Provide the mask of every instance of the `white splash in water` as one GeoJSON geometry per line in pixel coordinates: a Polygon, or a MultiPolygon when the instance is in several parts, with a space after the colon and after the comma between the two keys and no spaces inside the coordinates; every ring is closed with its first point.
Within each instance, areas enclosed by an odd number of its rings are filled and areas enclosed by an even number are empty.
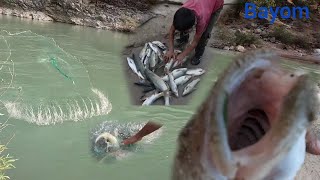
{"type": "Polygon", "coordinates": [[[37,108],[31,105],[27,105],[20,102],[4,102],[4,105],[10,117],[17,119],[22,119],[30,123],[33,123],[39,125],[50,125],[59,123],[63,123],[65,121],[81,121],[93,117],[108,114],[112,110],[112,106],[107,97],[103,93],[96,89],[92,88],[92,92],[99,98],[95,99],[91,98],[86,98],[87,100],[81,97],[79,101],[74,99],[71,101],[66,101],[65,105],[55,102],[50,104],[40,104],[37,108]]]}

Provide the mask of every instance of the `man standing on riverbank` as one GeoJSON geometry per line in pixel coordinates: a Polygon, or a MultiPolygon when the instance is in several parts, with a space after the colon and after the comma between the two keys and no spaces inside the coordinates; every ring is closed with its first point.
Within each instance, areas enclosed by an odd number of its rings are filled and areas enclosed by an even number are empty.
{"type": "Polygon", "coordinates": [[[177,10],[174,16],[173,23],[171,26],[169,33],[169,51],[165,55],[165,60],[168,61],[173,58],[180,63],[182,63],[182,60],[188,55],[195,49],[195,56],[191,60],[191,64],[195,65],[199,64],[210,36],[212,30],[214,25],[217,21],[224,4],[224,0],[187,0],[180,9],[177,10]],[[186,44],[189,39],[189,34],[191,30],[194,25],[196,26],[196,32],[194,37],[191,43],[182,53],[177,56],[174,53],[174,34],[176,30],[180,32],[180,38],[176,41],[181,45],[186,44]]]}

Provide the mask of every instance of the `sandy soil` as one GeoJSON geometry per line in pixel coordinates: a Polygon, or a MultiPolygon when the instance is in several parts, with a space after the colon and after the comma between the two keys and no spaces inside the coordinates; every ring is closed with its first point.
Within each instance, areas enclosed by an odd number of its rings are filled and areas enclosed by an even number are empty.
{"type": "MultiPolygon", "coordinates": [[[[145,42],[156,40],[161,40],[166,43],[166,35],[169,28],[171,24],[172,18],[175,11],[179,6],[174,6],[172,5],[168,6],[160,5],[155,7],[153,11],[159,15],[145,24],[137,30],[135,34],[130,37],[130,42],[128,46],[125,50],[123,55],[124,69],[128,78],[128,83],[130,90],[132,94],[132,100],[133,104],[137,105],[142,103],[139,100],[141,94],[141,90],[139,87],[135,87],[132,83],[137,81],[136,75],[132,74],[131,70],[127,69],[129,68],[126,62],[126,56],[141,49],[145,42]]],[[[308,154],[306,154],[305,162],[295,179],[297,180],[308,179],[306,180],[320,179],[320,156],[316,156],[308,154]]],[[[200,65],[200,67],[206,68],[209,62],[206,57],[212,57],[216,53],[238,54],[238,53],[227,51],[223,51],[207,47],[204,60],[200,65]]],[[[289,55],[285,55],[282,57],[291,58],[290,60],[297,61],[306,62],[314,64],[318,64],[318,63],[307,58],[304,59],[295,57],[289,55]]],[[[172,99],[172,104],[183,104],[187,103],[192,96],[192,95],[177,101],[176,99],[172,99]]],[[[312,124],[312,130],[320,134],[320,119],[312,124]]],[[[159,100],[156,104],[163,104],[163,101],[159,100]]]]}

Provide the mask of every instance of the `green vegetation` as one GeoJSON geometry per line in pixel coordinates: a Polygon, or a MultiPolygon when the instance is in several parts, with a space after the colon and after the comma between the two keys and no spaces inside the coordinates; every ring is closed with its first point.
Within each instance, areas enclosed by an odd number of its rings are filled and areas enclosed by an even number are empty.
{"type": "Polygon", "coordinates": [[[254,45],[261,44],[261,41],[258,36],[257,36],[252,33],[248,33],[237,31],[232,31],[225,27],[220,25],[217,29],[217,30],[214,34],[214,38],[215,38],[223,41],[220,43],[224,46],[237,45],[249,46],[252,44],[256,44],[254,45]]]}
{"type": "Polygon", "coordinates": [[[234,42],[238,45],[250,46],[252,44],[258,44],[259,42],[259,38],[253,34],[251,33],[245,33],[237,31],[236,33],[235,31],[235,40],[234,42]]]}
{"type": "MultiPolygon", "coordinates": [[[[6,171],[12,169],[16,167],[12,164],[18,159],[15,159],[11,156],[10,155],[5,153],[5,152],[7,149],[6,145],[0,145],[0,180],[6,180],[10,179],[10,177],[6,175],[6,171]]],[[[0,122],[0,133],[7,125],[5,124],[1,124],[0,122]]]]}
{"type": "Polygon", "coordinates": [[[275,27],[271,33],[269,35],[270,37],[274,37],[278,40],[284,44],[289,45],[295,45],[302,48],[307,49],[309,49],[311,46],[309,42],[310,42],[307,37],[299,35],[296,35],[292,33],[285,28],[280,26],[276,27],[275,27]]]}
{"type": "Polygon", "coordinates": [[[4,180],[11,179],[4,173],[8,170],[15,168],[16,167],[12,164],[17,160],[12,158],[14,157],[12,157],[7,154],[8,155],[3,155],[4,151],[7,149],[6,146],[2,145],[0,145],[0,180],[4,180]]]}
{"type": "Polygon", "coordinates": [[[235,37],[234,33],[232,33],[229,29],[222,25],[218,27],[216,32],[212,35],[214,35],[214,38],[218,39],[223,40],[225,46],[226,45],[231,44],[235,41],[235,37]]]}

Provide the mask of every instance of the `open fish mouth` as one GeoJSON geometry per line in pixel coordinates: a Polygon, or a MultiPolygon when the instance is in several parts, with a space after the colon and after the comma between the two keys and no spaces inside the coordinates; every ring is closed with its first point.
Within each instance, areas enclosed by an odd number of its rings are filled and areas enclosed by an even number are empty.
{"type": "Polygon", "coordinates": [[[269,119],[267,115],[263,110],[259,109],[252,109],[245,113],[243,117],[241,117],[240,121],[241,121],[239,125],[238,124],[238,129],[234,131],[229,131],[229,142],[231,150],[236,151],[234,150],[239,150],[248,146],[253,145],[257,142],[267,133],[270,128],[270,124],[269,119]]]}
{"type": "Polygon", "coordinates": [[[298,81],[306,78],[306,74],[302,72],[292,72],[286,71],[275,65],[272,64],[262,67],[257,66],[249,71],[241,83],[231,91],[228,98],[227,111],[227,119],[228,139],[231,150],[239,150],[254,145],[271,131],[268,131],[276,125],[277,121],[280,121],[280,116],[284,103],[286,97],[289,96],[298,81]]]}
{"type": "Polygon", "coordinates": [[[179,136],[179,144],[174,166],[172,179],[268,179],[293,179],[303,163],[306,150],[306,143],[305,138],[307,129],[310,123],[315,120],[318,112],[319,104],[314,84],[310,80],[306,72],[298,71],[294,72],[281,68],[278,56],[269,50],[260,50],[246,54],[232,62],[215,84],[202,105],[197,112],[182,130],[179,136]]]}
{"type": "MultiPolygon", "coordinates": [[[[305,134],[310,121],[314,120],[315,111],[310,105],[314,101],[310,98],[314,94],[310,84],[309,77],[305,72],[300,71],[292,72],[281,68],[274,53],[268,52],[271,54],[250,55],[256,58],[254,61],[250,61],[250,56],[245,56],[239,68],[232,73],[226,79],[223,90],[226,92],[224,102],[225,105],[222,112],[216,114],[224,114],[224,119],[226,131],[225,139],[228,144],[226,148],[230,149],[230,156],[233,157],[233,164],[230,160],[228,169],[233,165],[236,179],[245,179],[264,178],[277,169],[277,164],[282,163],[286,157],[293,153],[295,147],[298,144],[305,146],[305,134]],[[265,161],[265,165],[258,165],[257,161],[265,161]],[[302,139],[303,143],[297,143],[298,139],[302,139]],[[265,170],[258,173],[260,168],[265,170]]],[[[298,154],[303,156],[301,161],[297,162],[296,171],[303,163],[304,155],[298,154]]],[[[305,153],[305,149],[300,153],[305,153]]],[[[237,66],[237,62],[233,65],[237,66]]]]}

